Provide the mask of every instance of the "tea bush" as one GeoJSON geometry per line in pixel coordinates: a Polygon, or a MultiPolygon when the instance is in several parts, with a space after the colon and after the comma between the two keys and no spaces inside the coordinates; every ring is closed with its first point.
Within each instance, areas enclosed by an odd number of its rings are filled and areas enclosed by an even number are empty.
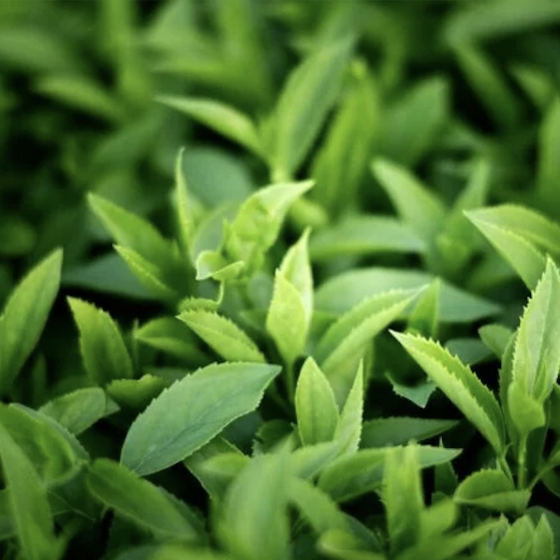
{"type": "Polygon", "coordinates": [[[0,304],[0,462],[0,546],[5,559],[226,560],[438,560],[455,559],[554,560],[560,549],[560,270],[560,4],[556,0],[443,2],[193,0],[76,2],[45,0],[38,2],[0,2],[0,304]]]}

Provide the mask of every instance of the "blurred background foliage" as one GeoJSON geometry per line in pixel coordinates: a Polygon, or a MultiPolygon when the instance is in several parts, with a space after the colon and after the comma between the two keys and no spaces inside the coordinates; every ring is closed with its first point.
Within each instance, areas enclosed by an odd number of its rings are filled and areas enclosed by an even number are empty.
{"type": "MultiPolygon", "coordinates": [[[[556,0],[427,1],[175,0],[163,1],[99,0],[95,2],[3,0],[0,7],[0,303],[27,269],[55,247],[64,247],[63,285],[67,293],[82,292],[130,324],[161,305],[142,287],[111,248],[111,239],[87,208],[86,194],[92,192],[152,221],[169,238],[174,232],[171,216],[175,161],[179,148],[185,146],[182,170],[197,204],[217,220],[251,192],[277,179],[261,158],[205,126],[176,100],[186,97],[218,100],[247,114],[264,130],[287,76],[300,61],[352,36],[354,43],[352,58],[327,118],[292,179],[314,178],[317,184],[302,207],[292,213],[291,229],[285,233],[284,249],[306,225],[315,226],[310,247],[320,281],[352,266],[373,265],[421,267],[479,295],[505,300],[512,293],[523,293],[513,271],[477,237],[464,255],[456,241],[466,234],[460,209],[504,202],[521,202],[554,218],[560,217],[560,3],[556,0]],[[392,196],[383,185],[381,170],[373,177],[369,163],[379,155],[406,168],[444,202],[451,224],[435,242],[436,250],[423,255],[397,231],[367,220],[369,215],[392,215],[392,196]],[[380,227],[385,241],[364,246],[363,239],[380,227]],[[459,199],[470,183],[471,200],[459,199]]],[[[59,363],[79,359],[76,352],[59,352],[67,344],[64,328],[73,329],[62,302],[44,351],[59,363]]]]}

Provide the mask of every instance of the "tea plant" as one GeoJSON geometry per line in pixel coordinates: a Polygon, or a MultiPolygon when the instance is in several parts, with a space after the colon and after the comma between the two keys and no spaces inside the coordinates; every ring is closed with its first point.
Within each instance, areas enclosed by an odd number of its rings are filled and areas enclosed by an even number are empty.
{"type": "Polygon", "coordinates": [[[552,0],[455,3],[319,2],[241,0],[68,3],[51,0],[36,4],[0,2],[0,159],[4,172],[0,192],[0,459],[0,550],[6,559],[57,560],[62,558],[184,560],[383,560],[555,560],[560,549],[560,386],[560,214],[559,4],[552,0]]]}

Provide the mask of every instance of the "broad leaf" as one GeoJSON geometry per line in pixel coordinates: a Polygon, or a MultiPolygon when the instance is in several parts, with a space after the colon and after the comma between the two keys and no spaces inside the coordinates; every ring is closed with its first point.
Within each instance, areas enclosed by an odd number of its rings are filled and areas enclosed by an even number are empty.
{"type": "Polygon", "coordinates": [[[502,471],[494,470],[481,470],[472,474],[463,480],[456,489],[454,496],[455,502],[461,505],[468,505],[505,513],[522,513],[527,506],[530,496],[530,490],[516,490],[512,482],[502,471]]]}
{"type": "Polygon", "coordinates": [[[109,314],[91,304],[75,298],[67,298],[80,333],[80,348],[85,368],[91,380],[97,385],[104,386],[114,380],[123,378],[127,379],[133,377],[133,366],[125,344],[118,327],[109,314]]]}
{"type": "MultiPolygon", "coordinates": [[[[147,481],[140,478],[125,467],[108,459],[98,459],[90,466],[87,476],[87,485],[92,494],[103,504],[134,523],[154,533],[157,537],[193,541],[199,539],[198,527],[193,527],[190,519],[186,517],[178,506],[172,501],[158,487],[147,481]]],[[[181,504],[181,508],[186,508],[186,504],[181,504]]]]}
{"type": "Polygon", "coordinates": [[[296,388],[295,397],[295,404],[299,435],[304,445],[310,445],[333,440],[338,423],[338,410],[333,392],[328,380],[312,358],[308,358],[301,369],[296,388]]]}
{"type": "Polygon", "coordinates": [[[256,345],[243,330],[230,320],[216,313],[198,309],[184,312],[177,317],[187,325],[199,336],[218,354],[226,360],[233,362],[240,361],[264,363],[265,358],[256,345]]]}
{"type": "Polygon", "coordinates": [[[419,337],[397,333],[392,333],[408,352],[445,394],[477,428],[489,442],[497,453],[501,454],[505,447],[505,439],[504,422],[500,408],[494,396],[490,391],[467,366],[435,342],[419,337]]]}
{"type": "Polygon", "coordinates": [[[144,475],[162,470],[184,459],[221,432],[229,423],[257,407],[267,386],[280,371],[279,366],[237,363],[233,364],[211,365],[196,372],[175,383],[158,397],[138,416],[129,429],[121,453],[121,462],[139,474],[144,475]]]}
{"type": "Polygon", "coordinates": [[[28,273],[13,291],[5,306],[4,311],[0,319],[0,394],[6,393],[19,373],[38,342],[59,289],[62,252],[58,250],[50,255],[28,273]]]}

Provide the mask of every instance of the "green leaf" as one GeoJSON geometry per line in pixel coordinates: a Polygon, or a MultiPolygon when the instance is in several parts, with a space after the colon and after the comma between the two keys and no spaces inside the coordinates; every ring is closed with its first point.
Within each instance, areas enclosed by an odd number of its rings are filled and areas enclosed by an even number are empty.
{"type": "Polygon", "coordinates": [[[402,551],[412,546],[419,540],[421,527],[421,518],[424,507],[419,466],[416,459],[416,446],[408,446],[403,448],[396,448],[387,453],[384,466],[382,497],[384,503],[391,554],[396,556],[402,551]]]}
{"type": "Polygon", "coordinates": [[[312,274],[307,247],[307,242],[309,230],[306,230],[298,242],[288,250],[279,269],[276,273],[273,294],[266,320],[266,328],[275,342],[285,362],[291,366],[298,356],[302,354],[304,350],[311,321],[313,308],[313,283],[312,274]]]}
{"type": "Polygon", "coordinates": [[[225,548],[237,557],[249,560],[261,560],[264,550],[269,560],[287,560],[289,556],[289,528],[287,512],[290,479],[286,454],[264,455],[253,459],[233,482],[228,490],[222,507],[218,528],[218,535],[225,548]]]}
{"type": "Polygon", "coordinates": [[[295,478],[290,481],[289,494],[290,500],[295,506],[317,534],[320,535],[329,530],[348,530],[348,524],[343,513],[327,494],[307,481],[295,478]]]}
{"type": "Polygon", "coordinates": [[[455,491],[454,500],[457,504],[477,507],[503,513],[522,513],[526,507],[530,498],[530,490],[516,490],[512,482],[502,471],[494,470],[480,470],[470,475],[461,482],[455,491]]]}
{"type": "Polygon", "coordinates": [[[535,65],[522,63],[513,63],[510,68],[510,72],[524,91],[525,95],[529,98],[536,107],[542,111],[546,110],[553,98],[555,93],[555,88],[553,80],[549,73],[545,70],[535,65]]]}
{"type": "Polygon", "coordinates": [[[234,322],[216,313],[198,309],[183,312],[178,318],[185,323],[199,336],[218,354],[226,360],[233,362],[242,361],[264,363],[266,360],[256,345],[243,330],[238,327],[234,322]]]}
{"type": "MultiPolygon", "coordinates": [[[[328,280],[319,287],[315,294],[315,306],[317,310],[326,311],[336,314],[344,313],[359,304],[365,299],[390,290],[418,289],[434,281],[434,276],[421,271],[410,269],[398,269],[373,267],[353,270],[343,273],[328,280]]],[[[439,310],[439,323],[470,323],[495,314],[500,310],[499,306],[492,302],[459,289],[440,279],[439,310]]]]}
{"type": "Polygon", "coordinates": [[[259,157],[264,157],[260,138],[257,129],[249,117],[232,107],[211,99],[173,96],[157,96],[156,101],[174,109],[207,126],[231,140],[250,150],[259,157]]]}
{"type": "Polygon", "coordinates": [[[225,246],[226,253],[234,261],[240,260],[247,264],[250,271],[259,269],[264,259],[264,254],[275,242],[280,232],[286,214],[292,203],[300,197],[314,185],[310,180],[296,183],[284,183],[272,185],[258,190],[243,203],[227,232],[225,246]]]}
{"type": "Polygon", "coordinates": [[[467,366],[435,342],[419,337],[392,332],[394,336],[441,390],[477,428],[493,447],[497,454],[501,454],[505,447],[505,436],[503,416],[497,401],[490,391],[467,366]]]}
{"type": "MultiPolygon", "coordinates": [[[[190,519],[186,518],[176,504],[167,497],[158,487],[147,481],[140,478],[134,473],[123,466],[108,459],[96,459],[89,468],[87,476],[87,485],[92,495],[105,506],[115,510],[117,514],[150,531],[160,538],[170,538],[190,541],[199,540],[198,528],[193,527],[190,519]]],[[[184,508],[188,507],[184,504],[180,504],[184,508]]]]}
{"type": "Polygon", "coordinates": [[[290,460],[292,471],[295,476],[304,479],[310,480],[323,470],[326,466],[338,456],[340,452],[340,444],[337,440],[326,443],[321,443],[298,448],[291,453],[290,460]]]}
{"type": "Polygon", "coordinates": [[[386,418],[378,418],[366,421],[363,424],[360,444],[361,448],[371,448],[386,447],[406,444],[411,441],[421,441],[432,438],[445,432],[451,429],[457,425],[457,421],[453,420],[448,420],[402,417],[388,417],[386,418]]]}
{"type": "Polygon", "coordinates": [[[125,439],[121,454],[121,462],[139,474],[144,475],[162,470],[186,458],[218,434],[232,421],[255,409],[259,403],[267,386],[280,371],[279,366],[237,363],[231,364],[211,365],[187,376],[162,392],[132,424],[125,439]]]}
{"type": "Polygon", "coordinates": [[[341,444],[339,455],[342,456],[353,455],[358,449],[361,437],[364,402],[364,373],[363,362],[360,361],[354,380],[340,414],[338,425],[335,434],[335,440],[341,444]]]}
{"type": "Polygon", "coordinates": [[[396,290],[374,296],[364,301],[338,319],[321,338],[314,352],[314,356],[329,378],[336,377],[337,370],[350,358],[362,350],[363,346],[398,317],[404,310],[418,295],[419,290],[396,290]]]}
{"type": "Polygon", "coordinates": [[[409,86],[405,95],[392,105],[387,116],[381,144],[383,157],[410,168],[415,167],[432,148],[439,138],[450,118],[449,97],[449,85],[446,80],[440,77],[434,77],[409,86]]]}
{"type": "Polygon", "coordinates": [[[56,560],[62,556],[62,543],[55,537],[53,520],[45,490],[38,475],[30,461],[14,441],[2,424],[0,424],[0,456],[2,463],[5,481],[9,489],[10,507],[20,545],[23,553],[28,560],[56,560]]]}
{"type": "Polygon", "coordinates": [[[307,58],[291,73],[281,94],[274,113],[273,129],[274,133],[270,145],[272,172],[275,179],[281,181],[290,179],[296,172],[316,138],[327,115],[337,98],[353,44],[350,40],[344,40],[328,48],[323,49],[307,58]]]}
{"type": "Polygon", "coordinates": [[[75,298],[67,298],[80,333],[80,348],[85,368],[91,380],[97,385],[104,386],[114,380],[123,378],[127,379],[133,377],[133,366],[125,344],[118,327],[109,314],[91,304],[75,298]]]}
{"type": "Polygon", "coordinates": [[[517,336],[513,360],[513,378],[527,394],[532,396],[542,404],[550,394],[557,379],[560,366],[560,348],[558,341],[560,334],[560,276],[556,265],[549,259],[546,265],[546,270],[539,281],[523,314],[517,336]]]}
{"type": "Polygon", "coordinates": [[[410,315],[408,322],[408,331],[431,337],[435,337],[437,333],[440,299],[440,292],[441,282],[437,277],[419,297],[418,301],[410,315]]]}
{"type": "Polygon", "coordinates": [[[505,534],[495,547],[495,551],[500,555],[500,558],[506,558],[514,560],[529,560],[529,554],[531,549],[534,536],[534,527],[532,522],[526,515],[518,519],[510,526],[505,534]]]}
{"type": "MultiPolygon", "coordinates": [[[[557,156],[560,144],[560,98],[558,94],[548,109],[541,126],[539,137],[537,181],[536,185],[537,195],[543,209],[555,216],[556,218],[560,218],[560,214],[557,208],[560,200],[557,191],[557,186],[560,179],[560,165],[557,156]]],[[[558,244],[556,244],[556,251],[560,250],[558,244]]]]}
{"type": "Polygon", "coordinates": [[[35,347],[40,337],[59,289],[62,260],[62,251],[58,250],[51,254],[29,272],[19,283],[13,291],[4,307],[4,311],[0,319],[0,393],[4,394],[8,391],[35,347]]]}
{"type": "Polygon", "coordinates": [[[533,541],[530,556],[533,558],[537,558],[540,560],[555,560],[556,557],[555,550],[554,536],[550,525],[545,515],[541,515],[540,519],[536,526],[533,536],[533,541]]]}
{"type": "Polygon", "coordinates": [[[160,394],[167,384],[163,379],[147,373],[138,379],[117,379],[110,382],[105,388],[109,396],[117,402],[120,406],[134,410],[143,410],[154,398],[160,394]]]}
{"type": "Polygon", "coordinates": [[[507,327],[499,324],[489,324],[480,328],[478,331],[480,337],[486,346],[500,359],[501,359],[509,342],[513,333],[513,331],[507,327]]]}
{"type": "Polygon", "coordinates": [[[299,434],[303,444],[307,446],[323,442],[332,441],[339,421],[339,415],[333,391],[328,380],[312,358],[308,358],[302,368],[298,380],[295,393],[295,405],[299,434]]]}
{"type": "MultiPolygon", "coordinates": [[[[337,502],[343,502],[372,491],[377,490],[381,487],[383,476],[383,468],[387,455],[393,452],[395,448],[368,449],[360,450],[350,456],[340,458],[328,465],[322,472],[319,478],[319,487],[330,494],[337,502]]],[[[417,445],[417,452],[418,462],[421,468],[425,468],[445,463],[452,460],[462,452],[458,449],[448,449],[423,445],[417,445]]]]}
{"type": "Polygon", "coordinates": [[[160,317],[149,321],[134,331],[134,338],[143,343],[154,348],[196,365],[202,365],[208,361],[204,353],[198,348],[196,338],[188,327],[176,318],[170,317],[160,317]]]}
{"type": "Polygon", "coordinates": [[[365,256],[386,252],[423,253],[426,249],[424,241],[407,225],[391,217],[379,216],[352,215],[346,219],[328,228],[321,229],[311,237],[310,248],[310,255],[312,260],[318,262],[328,261],[333,258],[346,255],[365,256]]]}
{"type": "Polygon", "coordinates": [[[184,255],[188,257],[191,253],[191,249],[196,227],[196,213],[193,202],[192,196],[189,196],[189,188],[183,170],[184,148],[182,148],[177,157],[175,167],[175,191],[176,207],[178,230],[178,236],[184,255]]]}
{"type": "Polygon", "coordinates": [[[94,81],[83,76],[59,75],[51,75],[39,80],[35,87],[39,93],[70,107],[76,109],[94,117],[103,119],[111,123],[118,124],[127,120],[127,112],[116,96],[114,97],[108,92],[103,89],[94,81]]]}
{"type": "Polygon", "coordinates": [[[331,215],[340,215],[347,209],[357,205],[358,191],[366,174],[380,129],[380,95],[378,82],[373,79],[366,63],[362,60],[353,61],[350,67],[351,75],[347,87],[345,88],[332,123],[329,127],[326,138],[313,161],[311,171],[311,175],[317,183],[312,195],[331,215]],[[357,137],[361,142],[354,142],[357,137]]]}
{"type": "Polygon", "coordinates": [[[441,201],[436,195],[405,169],[396,164],[378,157],[372,164],[372,169],[375,177],[387,193],[401,218],[426,244],[431,243],[444,224],[447,210],[441,201]]]}
{"type": "Polygon", "coordinates": [[[500,128],[512,130],[519,122],[521,109],[517,98],[513,93],[507,82],[489,58],[480,50],[471,45],[462,45],[455,48],[458,63],[467,81],[475,92],[493,120],[500,128]]]}
{"type": "Polygon", "coordinates": [[[48,402],[39,409],[39,412],[52,418],[71,433],[75,435],[79,435],[101,419],[119,410],[118,405],[110,400],[102,389],[98,388],[84,388],[68,393],[48,402]]]}
{"type": "Polygon", "coordinates": [[[544,406],[542,402],[534,398],[527,390],[520,381],[515,380],[509,385],[507,394],[508,402],[508,411],[513,423],[521,437],[525,437],[532,431],[545,425],[546,421],[544,406]]]}

